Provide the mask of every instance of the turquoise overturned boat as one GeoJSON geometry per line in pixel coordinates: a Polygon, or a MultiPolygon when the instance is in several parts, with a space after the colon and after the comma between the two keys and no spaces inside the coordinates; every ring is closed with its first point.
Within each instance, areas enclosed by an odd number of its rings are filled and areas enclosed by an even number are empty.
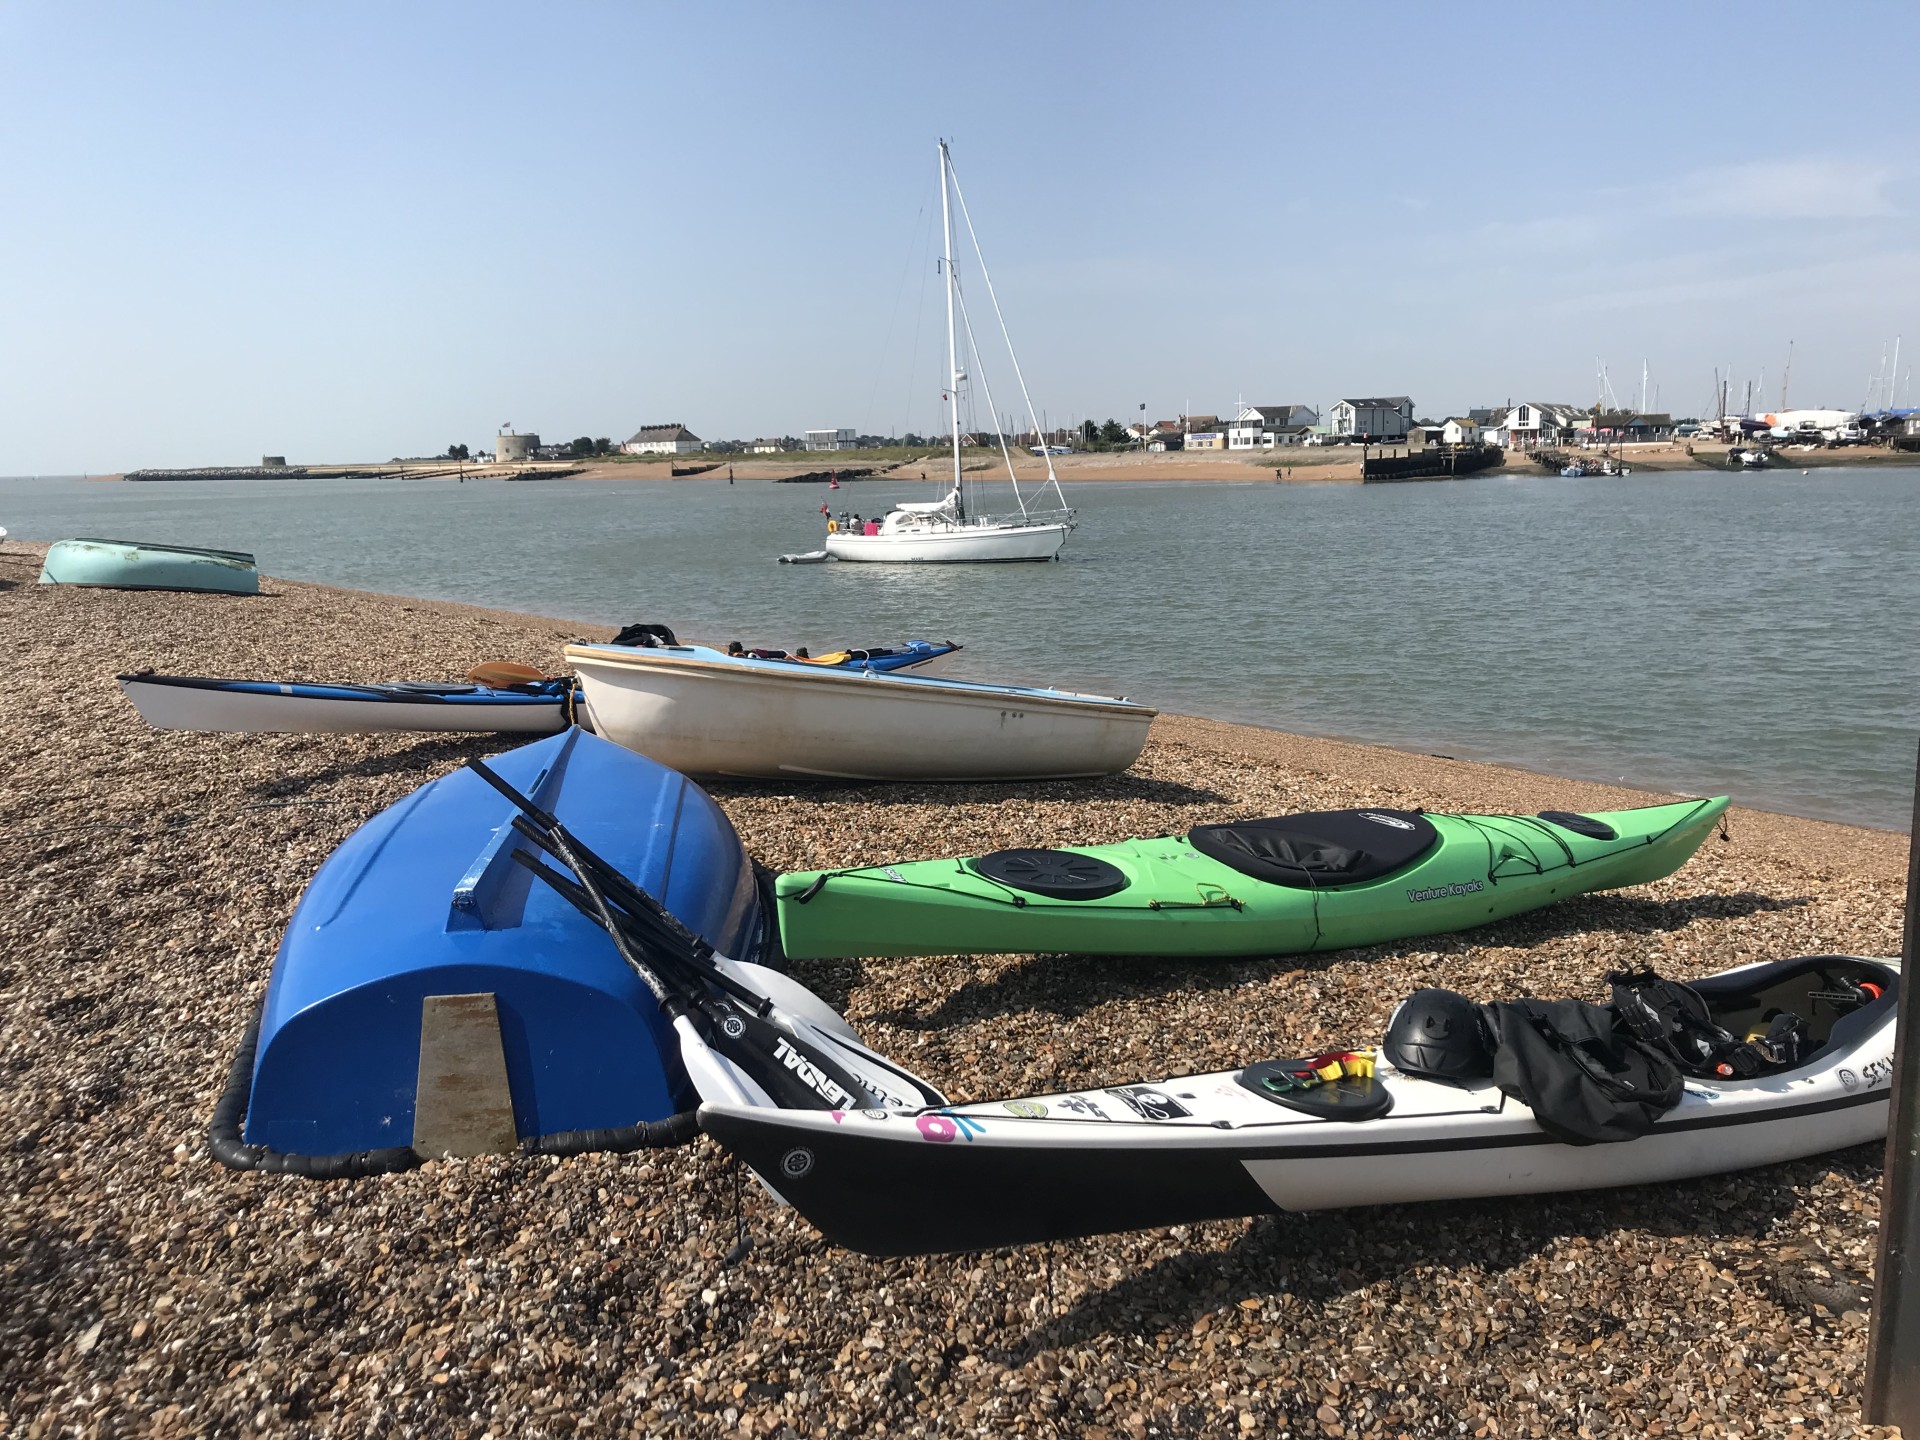
{"type": "Polygon", "coordinates": [[[259,594],[259,578],[254,555],[242,552],[97,538],[77,538],[56,542],[50,547],[38,578],[40,583],[138,589],[161,589],[251,595],[259,594]]]}
{"type": "MultiPolygon", "coordinates": [[[[670,1022],[602,930],[513,858],[516,851],[539,854],[513,827],[514,806],[464,768],[432,781],[360,827],[323,864],[301,897],[277,956],[259,1019],[240,1047],[209,1133],[214,1156],[230,1166],[330,1177],[401,1169],[435,1155],[637,1148],[692,1139],[694,1098],[670,1022]]],[[[576,728],[506,753],[488,763],[715,949],[749,963],[767,955],[773,931],[753,867],[727,817],[704,791],[675,771],[576,728]]]]}

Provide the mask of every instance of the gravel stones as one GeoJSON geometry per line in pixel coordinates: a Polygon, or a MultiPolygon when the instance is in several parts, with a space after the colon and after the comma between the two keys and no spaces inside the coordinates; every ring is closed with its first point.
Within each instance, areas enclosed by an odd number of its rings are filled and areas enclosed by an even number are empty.
{"type": "MultiPolygon", "coordinates": [[[[207,1157],[203,1126],[296,898],[318,864],[354,827],[431,776],[511,744],[491,737],[205,736],[148,731],[112,683],[123,669],[366,681],[455,677],[481,658],[552,666],[580,626],[270,580],[259,599],[37,587],[34,551],[0,550],[0,632],[11,637],[15,688],[0,719],[0,1067],[0,1435],[639,1435],[1519,1436],[1872,1434],[1858,1420],[1880,1158],[1877,1146],[1673,1187],[1223,1222],[972,1256],[880,1262],[832,1250],[709,1143],[637,1156],[444,1161],[399,1176],[326,1183],[225,1172],[207,1157]]],[[[1526,993],[1599,999],[1607,968],[1646,962],[1680,978],[1795,952],[1898,950],[1904,837],[1736,810],[1730,831],[1666,882],[1571,901],[1475,932],[1319,956],[1196,963],[993,956],[801,964],[796,971],[871,1038],[961,1099],[1131,1080],[1376,1039],[1394,1002],[1427,983],[1490,998],[1526,993]]],[[[1014,786],[713,786],[753,853],[779,869],[1170,834],[1196,823],[1359,804],[1529,811],[1647,803],[1636,791],[1165,716],[1138,767],[1113,779],[1014,786]]]]}

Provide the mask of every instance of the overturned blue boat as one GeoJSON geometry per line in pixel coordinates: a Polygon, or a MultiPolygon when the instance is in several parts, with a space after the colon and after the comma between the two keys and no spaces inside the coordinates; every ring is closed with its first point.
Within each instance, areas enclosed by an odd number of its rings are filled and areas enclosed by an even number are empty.
{"type": "MultiPolygon", "coordinates": [[[[694,1099],[669,1022],[602,930],[512,858],[527,842],[512,828],[513,806],[464,768],[432,781],[362,826],[321,866],[299,902],[275,962],[260,1015],[236,1057],[209,1135],[216,1158],[234,1167],[337,1177],[402,1169],[433,1156],[519,1149],[559,1153],[674,1143],[691,1138],[694,1099]]],[[[503,754],[490,764],[716,949],[745,961],[771,958],[772,934],[756,873],[729,821],[706,793],[676,772],[577,728],[503,754]]]]}

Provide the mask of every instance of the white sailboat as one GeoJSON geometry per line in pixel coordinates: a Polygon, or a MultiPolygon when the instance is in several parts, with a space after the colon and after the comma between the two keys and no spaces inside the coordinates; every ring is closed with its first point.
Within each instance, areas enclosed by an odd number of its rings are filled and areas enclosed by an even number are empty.
{"type": "MultiPolygon", "coordinates": [[[[953,201],[958,200],[997,318],[999,309],[944,140],[939,143],[950,382],[948,386],[953,475],[950,492],[940,501],[900,503],[869,533],[831,532],[824,541],[826,554],[843,561],[891,563],[969,563],[1050,560],[1057,556],[1076,520],[1061,491],[1050,454],[1043,454],[1048,473],[1039,495],[1051,485],[1057,505],[1049,510],[1030,505],[1019,489],[1005,435],[999,431],[990,385],[985,387],[988,406],[996,416],[996,433],[1018,513],[995,515],[984,511],[975,485],[962,475],[959,388],[970,378],[960,363],[956,309],[972,349],[972,329],[957,279],[954,260],[953,201]]],[[[1001,316],[1001,331],[1036,434],[1041,429],[1001,316]]]]}

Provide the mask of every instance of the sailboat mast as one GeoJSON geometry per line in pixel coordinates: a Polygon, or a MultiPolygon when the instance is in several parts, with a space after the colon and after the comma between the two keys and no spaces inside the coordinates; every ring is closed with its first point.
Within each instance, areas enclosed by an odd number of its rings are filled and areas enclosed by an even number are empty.
{"type": "Polygon", "coordinates": [[[961,451],[958,412],[958,392],[961,376],[958,365],[955,314],[954,244],[949,191],[949,156],[946,142],[941,139],[938,143],[945,257],[947,326],[949,345],[949,396],[954,495],[957,513],[963,517],[965,513],[964,499],[961,494],[961,451]]]}

